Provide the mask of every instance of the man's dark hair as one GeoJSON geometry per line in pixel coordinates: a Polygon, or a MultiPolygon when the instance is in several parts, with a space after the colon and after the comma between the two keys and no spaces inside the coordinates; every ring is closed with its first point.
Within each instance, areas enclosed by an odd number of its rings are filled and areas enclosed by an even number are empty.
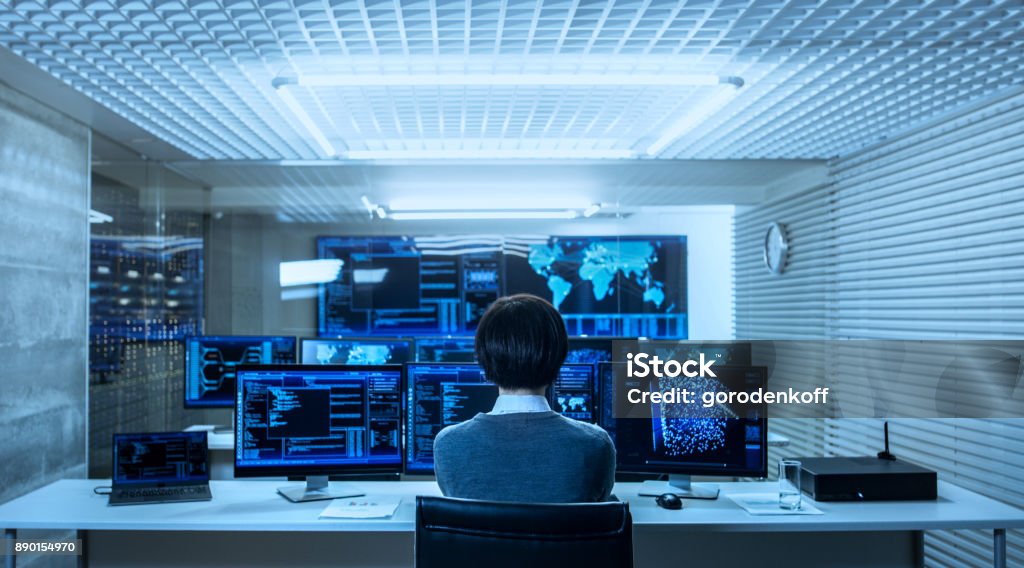
{"type": "Polygon", "coordinates": [[[541,298],[528,294],[519,294],[497,299],[487,310],[479,322],[475,337],[475,353],[487,379],[506,390],[536,389],[552,384],[557,377],[568,351],[568,339],[564,321],[552,304],[541,298]]]}

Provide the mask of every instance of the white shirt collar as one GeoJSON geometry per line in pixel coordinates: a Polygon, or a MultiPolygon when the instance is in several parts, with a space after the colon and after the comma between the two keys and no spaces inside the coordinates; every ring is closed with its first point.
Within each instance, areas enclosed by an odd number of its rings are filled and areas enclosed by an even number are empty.
{"type": "Polygon", "coordinates": [[[551,410],[550,406],[546,397],[538,395],[519,395],[501,394],[497,399],[493,408],[489,414],[494,415],[516,413],[523,413],[546,412],[551,410]]]}

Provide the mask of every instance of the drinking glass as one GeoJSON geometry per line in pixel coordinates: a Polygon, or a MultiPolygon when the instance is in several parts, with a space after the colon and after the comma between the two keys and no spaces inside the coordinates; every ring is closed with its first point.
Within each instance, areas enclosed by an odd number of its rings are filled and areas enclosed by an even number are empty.
{"type": "Polygon", "coordinates": [[[796,460],[781,460],[779,463],[779,504],[782,509],[791,510],[800,510],[802,499],[801,490],[801,462],[796,460]]]}

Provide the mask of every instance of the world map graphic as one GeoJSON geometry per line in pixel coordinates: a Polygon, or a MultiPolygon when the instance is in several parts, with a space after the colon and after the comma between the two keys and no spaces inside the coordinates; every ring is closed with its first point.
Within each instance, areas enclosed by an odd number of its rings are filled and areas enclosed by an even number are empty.
{"type": "Polygon", "coordinates": [[[535,272],[546,279],[548,287],[552,294],[552,303],[557,309],[576,287],[585,282],[590,282],[596,302],[616,294],[617,275],[630,280],[643,289],[643,301],[652,303],[656,308],[662,308],[666,298],[663,282],[654,279],[651,275],[651,265],[659,261],[654,243],[641,241],[621,241],[607,240],[590,242],[584,247],[574,250],[565,250],[559,241],[548,245],[534,245],[530,247],[528,262],[535,272]]]}

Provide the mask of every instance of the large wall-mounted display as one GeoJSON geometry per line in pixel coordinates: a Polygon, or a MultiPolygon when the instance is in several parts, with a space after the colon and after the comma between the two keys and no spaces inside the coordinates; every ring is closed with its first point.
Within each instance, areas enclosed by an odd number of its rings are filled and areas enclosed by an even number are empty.
{"type": "Polygon", "coordinates": [[[611,237],[463,235],[450,237],[358,236],[321,237],[317,239],[318,258],[340,260],[343,264],[336,281],[319,286],[318,311],[318,333],[327,337],[351,335],[448,335],[471,334],[488,305],[502,295],[527,292],[549,299],[563,313],[570,335],[687,338],[686,238],[682,236],[643,236],[611,237]]]}

